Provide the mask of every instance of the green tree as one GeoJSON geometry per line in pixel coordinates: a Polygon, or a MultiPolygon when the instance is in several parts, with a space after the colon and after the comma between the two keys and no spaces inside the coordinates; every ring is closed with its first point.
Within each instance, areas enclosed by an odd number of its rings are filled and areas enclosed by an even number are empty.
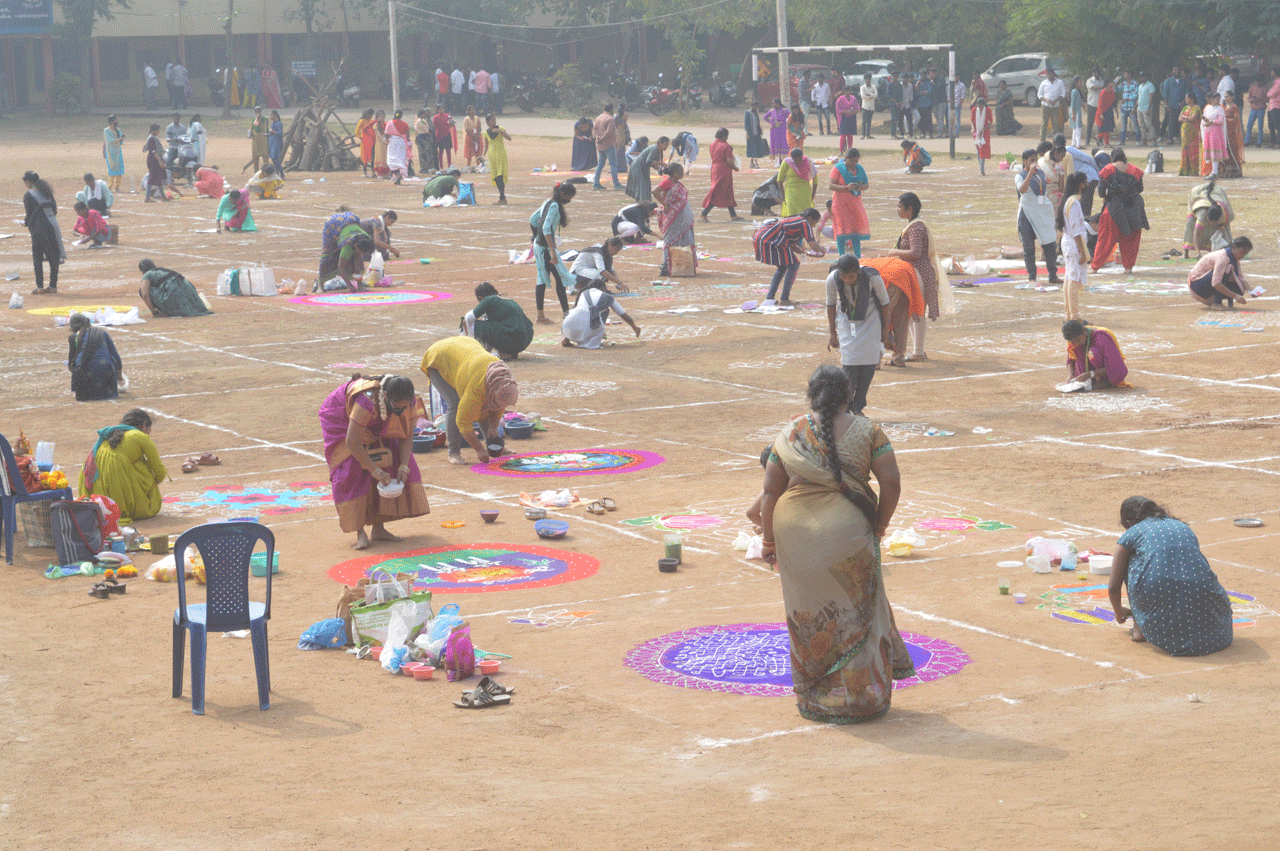
{"type": "Polygon", "coordinates": [[[92,84],[92,61],[91,44],[93,31],[99,20],[113,20],[115,8],[126,9],[130,8],[130,0],[57,0],[57,5],[62,14],[63,22],[57,29],[59,35],[76,45],[80,61],[80,77],[82,89],[87,95],[81,100],[81,105],[88,102],[87,94],[92,84]]]}
{"type": "Polygon", "coordinates": [[[1219,23],[1224,3],[1159,3],[1148,0],[1115,0],[1104,9],[1084,4],[1067,4],[1041,0],[1008,0],[1008,29],[1011,41],[1030,49],[1043,50],[1064,57],[1075,71],[1082,72],[1095,66],[1110,70],[1122,68],[1145,69],[1157,75],[1173,63],[1184,63],[1213,39],[1209,34],[1219,23]]]}

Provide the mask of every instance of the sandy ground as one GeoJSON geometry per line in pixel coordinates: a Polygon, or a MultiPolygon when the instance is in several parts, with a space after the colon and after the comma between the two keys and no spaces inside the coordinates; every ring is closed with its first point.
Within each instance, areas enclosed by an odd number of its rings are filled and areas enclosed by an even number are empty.
{"type": "MultiPolygon", "coordinates": [[[[397,678],[341,652],[297,652],[297,635],[332,612],[340,587],[326,572],[356,556],[322,495],[269,522],[282,553],[271,621],[272,708],[259,712],[248,641],[210,637],[206,716],[170,696],[170,630],[176,587],[136,579],[125,597],[90,599],[86,580],[42,577],[53,551],[19,547],[0,598],[0,846],[18,849],[143,848],[860,848],[1273,847],[1277,727],[1272,721],[1280,581],[1277,553],[1277,339],[1274,162],[1254,163],[1228,189],[1257,248],[1245,270],[1270,292],[1227,326],[1165,282],[1185,281],[1186,262],[1157,260],[1181,235],[1189,178],[1150,176],[1146,196],[1152,222],[1131,293],[1115,273],[1093,277],[1084,315],[1117,331],[1128,355],[1134,391],[1062,398],[1051,387],[1062,378],[1061,294],[1017,289],[1021,276],[954,292],[960,311],[929,329],[930,362],[877,374],[867,411],[886,425],[901,464],[905,494],[894,527],[961,515],[998,524],[925,534],[928,546],[884,569],[900,628],[959,646],[972,661],[956,674],[898,691],[883,721],[843,729],[804,722],[789,699],[675,687],[646,679],[622,661],[636,645],[681,629],[783,620],[776,576],[729,547],[761,480],[756,454],[786,419],[805,410],[804,380],[827,354],[819,260],[804,263],[794,312],[770,317],[723,312],[759,295],[770,271],[751,260],[749,226],[728,224],[722,210],[696,232],[708,259],[697,278],[654,288],[657,253],[627,250],[619,262],[642,338],[618,325],[604,351],[565,351],[549,327],[515,366],[524,410],[542,414],[549,428],[520,451],[616,447],[658,452],[666,463],[628,474],[522,481],[451,467],[440,452],[420,456],[433,513],[394,525],[404,543],[375,545],[375,555],[459,543],[541,544],[517,508],[519,490],[568,484],[587,498],[614,496],[619,511],[598,517],[570,509],[571,534],[557,547],[599,560],[595,575],[556,586],[436,597],[460,604],[481,647],[512,655],[500,679],[517,690],[513,706],[475,713],[453,709],[460,685],[397,678]],[[1172,659],[1113,626],[1062,621],[1042,596],[1074,577],[996,568],[1034,534],[1060,534],[1104,550],[1117,538],[1119,502],[1136,492],[1158,499],[1194,527],[1226,588],[1256,597],[1231,649],[1202,659],[1172,659]],[[720,523],[688,534],[680,573],[659,574],[662,529],[623,522],[672,512],[713,515],[720,523]],[[1032,599],[1021,607],[995,590],[1003,576],[1032,599]],[[477,509],[502,508],[497,525],[482,526],[477,509]],[[1240,514],[1263,518],[1261,530],[1232,526],[1240,514]]],[[[120,247],[71,254],[56,297],[27,296],[27,307],[136,303],[138,258],[179,269],[212,297],[213,318],[157,321],[112,331],[133,384],[117,403],[76,404],[68,393],[64,331],[26,309],[0,314],[5,403],[0,432],[57,442],[57,460],[76,473],[96,430],[138,405],[157,418],[153,435],[173,475],[165,511],[139,528],[174,535],[194,524],[247,512],[208,501],[233,489],[327,481],[315,409],[356,365],[414,376],[425,347],[454,330],[477,282],[488,279],[532,311],[532,267],[507,265],[507,251],[527,245],[526,219],[551,184],[532,167],[568,163],[567,123],[513,116],[511,207],[499,209],[483,176],[477,208],[421,210],[418,190],[347,175],[292,175],[283,200],[255,205],[258,234],[210,236],[214,201],[186,199],[162,206],[125,193],[115,204],[120,247]],[[451,298],[397,306],[321,307],[278,298],[213,298],[215,276],[226,266],[267,263],[281,279],[314,276],[320,224],[339,202],[362,212],[399,209],[397,280],[451,298]],[[182,476],[181,458],[211,449],[223,465],[182,476]]],[[[874,248],[892,244],[896,194],[916,190],[945,252],[981,258],[1017,241],[1008,175],[978,178],[974,162],[937,156],[927,175],[903,176],[887,139],[866,156],[874,248]]],[[[34,167],[55,183],[65,231],[80,172],[102,168],[94,122],[85,141],[68,121],[0,129],[9,164],[8,220],[21,216],[19,172],[34,167]]],[[[597,242],[624,196],[583,191],[569,208],[568,245],[597,242]]],[[[247,148],[242,123],[213,123],[209,159],[235,172],[247,148]]],[[[0,266],[31,288],[28,240],[20,225],[6,224],[0,266]]],[[[129,180],[142,174],[140,117],[127,117],[129,180]]],[[[689,180],[695,203],[706,190],[705,164],[689,180]]],[[[743,208],[761,173],[738,181],[743,208]]]]}

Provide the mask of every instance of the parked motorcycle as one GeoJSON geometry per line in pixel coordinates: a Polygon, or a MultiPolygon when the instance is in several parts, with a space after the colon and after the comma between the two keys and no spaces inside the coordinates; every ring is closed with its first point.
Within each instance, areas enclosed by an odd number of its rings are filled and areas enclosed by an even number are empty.
{"type": "Polygon", "coordinates": [[[731,79],[720,79],[720,72],[713,72],[708,93],[708,97],[711,103],[723,106],[737,106],[740,101],[735,81],[731,79]]]}
{"type": "Polygon", "coordinates": [[[340,76],[337,81],[335,88],[338,94],[337,99],[339,106],[355,108],[359,108],[361,93],[360,87],[344,76],[340,76]]]}
{"type": "Polygon", "coordinates": [[[170,150],[175,154],[169,158],[168,168],[173,181],[185,180],[189,184],[194,183],[195,173],[199,166],[198,152],[195,142],[190,135],[183,135],[175,138],[176,148],[170,150]]]}

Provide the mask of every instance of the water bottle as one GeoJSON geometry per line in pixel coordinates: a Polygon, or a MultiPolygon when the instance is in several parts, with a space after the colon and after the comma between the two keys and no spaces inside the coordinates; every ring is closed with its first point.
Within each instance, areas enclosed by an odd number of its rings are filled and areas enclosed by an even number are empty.
{"type": "Polygon", "coordinates": [[[35,456],[38,469],[42,472],[48,472],[52,470],[53,464],[53,455],[55,447],[55,443],[51,442],[39,441],[37,445],[35,456]]]}

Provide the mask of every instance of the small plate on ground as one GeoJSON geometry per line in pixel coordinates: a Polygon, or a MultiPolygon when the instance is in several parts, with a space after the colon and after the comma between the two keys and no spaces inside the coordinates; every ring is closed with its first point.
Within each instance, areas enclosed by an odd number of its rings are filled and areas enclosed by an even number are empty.
{"type": "Polygon", "coordinates": [[[1255,528],[1264,526],[1264,522],[1259,518],[1245,517],[1233,519],[1234,525],[1247,528],[1255,528]]]}

